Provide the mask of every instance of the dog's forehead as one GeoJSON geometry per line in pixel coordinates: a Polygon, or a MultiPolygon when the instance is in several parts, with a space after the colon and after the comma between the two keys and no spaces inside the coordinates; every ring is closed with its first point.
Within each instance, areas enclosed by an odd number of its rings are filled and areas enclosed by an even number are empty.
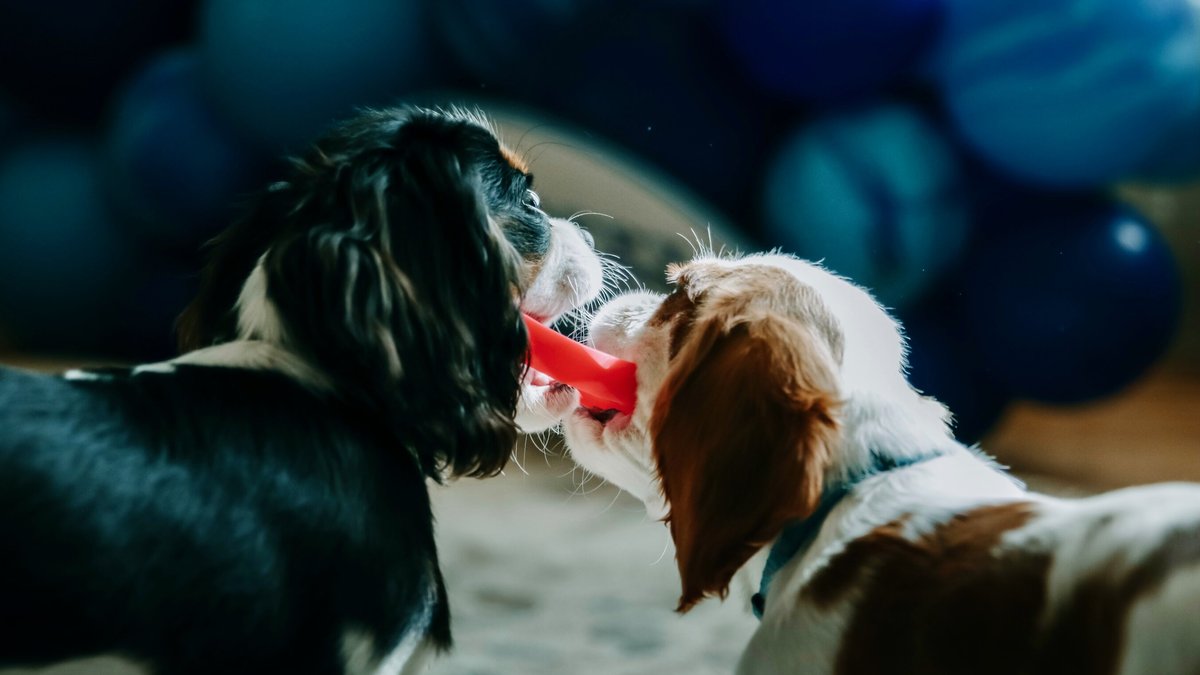
{"type": "Polygon", "coordinates": [[[757,300],[775,302],[781,299],[802,303],[811,300],[811,292],[804,292],[808,285],[789,269],[752,258],[734,260],[714,259],[703,259],[680,265],[673,265],[668,268],[668,278],[695,301],[703,297],[715,299],[732,299],[744,303],[751,303],[757,300]]]}
{"type": "Polygon", "coordinates": [[[839,362],[844,346],[844,337],[838,321],[822,297],[821,290],[812,282],[821,280],[811,273],[828,274],[799,260],[788,258],[753,257],[740,259],[703,259],[668,267],[668,278],[677,285],[677,290],[664,302],[653,320],[662,323],[674,320],[671,338],[671,355],[676,354],[693,324],[712,314],[738,314],[761,311],[798,320],[818,330],[825,338],[839,362]]]}

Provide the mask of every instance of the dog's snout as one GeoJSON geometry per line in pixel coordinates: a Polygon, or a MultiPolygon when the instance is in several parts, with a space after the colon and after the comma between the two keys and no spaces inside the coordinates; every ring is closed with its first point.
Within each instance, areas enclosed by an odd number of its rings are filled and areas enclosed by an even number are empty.
{"type": "Polygon", "coordinates": [[[642,329],[663,299],[661,294],[643,291],[635,291],[618,297],[605,304],[595,315],[588,329],[589,342],[596,348],[618,356],[624,356],[630,347],[630,343],[642,329]]]}

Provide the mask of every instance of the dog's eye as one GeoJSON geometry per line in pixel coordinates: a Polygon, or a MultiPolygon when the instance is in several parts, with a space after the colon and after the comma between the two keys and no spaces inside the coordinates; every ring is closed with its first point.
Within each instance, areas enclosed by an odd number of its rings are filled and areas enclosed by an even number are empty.
{"type": "Polygon", "coordinates": [[[532,190],[526,190],[524,200],[524,204],[525,204],[534,208],[540,208],[541,203],[538,194],[532,190]]]}

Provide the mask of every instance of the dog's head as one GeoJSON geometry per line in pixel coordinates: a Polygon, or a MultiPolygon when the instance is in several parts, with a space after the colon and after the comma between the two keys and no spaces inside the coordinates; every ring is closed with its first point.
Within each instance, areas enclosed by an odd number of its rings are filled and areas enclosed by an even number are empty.
{"type": "Polygon", "coordinates": [[[285,179],[264,190],[243,219],[215,239],[198,296],[180,319],[180,345],[186,351],[234,340],[256,340],[275,344],[304,360],[344,400],[393,425],[430,473],[485,475],[498,471],[507,459],[516,435],[513,419],[528,342],[519,316],[522,309],[546,322],[596,295],[601,283],[600,265],[586,236],[570,222],[549,218],[542,210],[526,167],[477,113],[409,109],[370,111],[336,127],[293,163],[285,179]]]}
{"type": "Polygon", "coordinates": [[[726,595],[732,575],[758,550],[772,541],[787,523],[811,515],[826,483],[869,462],[872,451],[921,452],[923,442],[949,443],[942,406],[912,391],[904,376],[904,343],[897,325],[866,291],[814,264],[781,255],[758,255],[734,259],[703,258],[668,270],[676,289],[669,297],[645,292],[622,295],[600,309],[590,327],[590,339],[598,348],[638,363],[638,406],[630,416],[580,409],[565,424],[567,444],[575,461],[643,499],[653,514],[667,519],[676,547],[683,588],[680,609],[685,610],[707,595],[726,595]]]}

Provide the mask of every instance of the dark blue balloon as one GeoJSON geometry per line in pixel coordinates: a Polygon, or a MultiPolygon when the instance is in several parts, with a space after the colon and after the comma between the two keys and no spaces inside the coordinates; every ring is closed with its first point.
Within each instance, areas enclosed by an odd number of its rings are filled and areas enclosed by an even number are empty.
{"type": "Polygon", "coordinates": [[[24,346],[35,348],[82,348],[96,343],[104,335],[103,320],[130,270],[131,248],[109,213],[102,192],[97,154],[89,141],[61,138],[35,141],[16,148],[0,158],[0,324],[4,333],[13,336],[24,346]]]}
{"type": "Polygon", "coordinates": [[[135,275],[125,286],[118,301],[114,303],[107,317],[109,338],[104,346],[105,353],[116,357],[138,362],[161,360],[176,354],[175,320],[198,291],[199,277],[197,270],[156,256],[139,264],[135,275]]]}
{"type": "Polygon", "coordinates": [[[190,33],[196,4],[193,0],[150,2],[143,0],[107,0],[100,2],[61,0],[0,0],[0,82],[13,95],[27,102],[41,118],[93,121],[100,114],[115,84],[147,54],[160,47],[186,39],[190,33]]]}
{"type": "Polygon", "coordinates": [[[530,77],[530,69],[538,69],[544,60],[562,57],[579,45],[574,36],[584,33],[594,17],[613,11],[614,0],[438,0],[429,4],[433,23],[453,58],[487,88],[521,89],[552,85],[530,77]]]}
{"type": "Polygon", "coordinates": [[[6,97],[0,91],[0,152],[7,148],[16,134],[19,125],[20,115],[14,103],[6,97]]]}
{"type": "Polygon", "coordinates": [[[627,148],[641,158],[648,159],[719,206],[734,212],[752,207],[761,168],[782,116],[777,106],[743,81],[735,66],[712,46],[715,37],[702,13],[628,6],[591,21],[566,49],[548,56],[533,73],[513,73],[534,87],[526,95],[529,100],[627,148]]]}
{"type": "Polygon", "coordinates": [[[119,97],[107,134],[108,179],[126,221],[151,241],[193,248],[229,223],[239,202],[265,179],[265,168],[270,161],[240,139],[212,109],[201,88],[198,58],[192,51],[172,51],[155,58],[128,83],[119,97]]]}
{"type": "Polygon", "coordinates": [[[1171,129],[1200,120],[1200,18],[1191,0],[1159,0],[1151,2],[1076,0],[946,0],[946,27],[930,60],[930,69],[942,88],[947,110],[964,139],[995,166],[1026,180],[1052,186],[1091,187],[1127,178],[1146,168],[1143,164],[1171,129]]]}
{"type": "Polygon", "coordinates": [[[248,136],[273,150],[298,148],[336,120],[353,113],[356,107],[391,104],[428,80],[427,71],[435,63],[428,53],[421,4],[415,0],[207,0],[201,15],[199,43],[207,87],[219,109],[248,136]]]}
{"type": "Polygon", "coordinates": [[[944,303],[922,308],[902,317],[910,351],[908,357],[910,383],[924,394],[934,397],[948,408],[953,418],[953,430],[957,439],[966,444],[978,443],[1000,419],[1012,397],[990,377],[985,365],[964,329],[960,313],[944,303]]]}
{"type": "Polygon", "coordinates": [[[807,101],[826,101],[868,93],[903,76],[931,45],[941,22],[942,0],[811,0],[784,2],[776,0],[722,0],[719,23],[727,41],[749,72],[761,85],[781,94],[807,101]]]}
{"type": "Polygon", "coordinates": [[[1149,181],[1174,183],[1189,181],[1200,176],[1200,96],[1198,96],[1195,107],[1190,114],[1183,117],[1181,121],[1164,133],[1161,138],[1139,164],[1135,174],[1138,179],[1149,181]]]}
{"type": "Polygon", "coordinates": [[[1079,402],[1112,394],[1135,380],[1166,350],[1178,323],[1181,301],[1181,279],[1169,248],[1155,228],[1131,208],[1095,198],[1030,198],[1023,201],[1016,195],[1010,207],[989,215],[988,229],[966,261],[963,294],[970,332],[992,377],[1019,397],[1057,403],[1079,402]]]}

